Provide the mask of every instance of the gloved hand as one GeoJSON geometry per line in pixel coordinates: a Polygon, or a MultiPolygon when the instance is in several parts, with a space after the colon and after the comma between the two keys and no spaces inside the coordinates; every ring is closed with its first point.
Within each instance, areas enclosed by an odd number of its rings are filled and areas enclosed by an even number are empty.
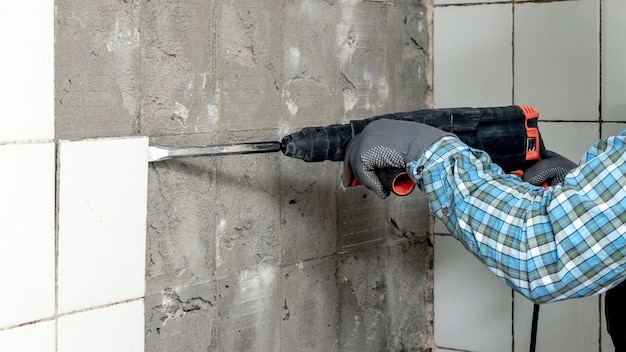
{"type": "Polygon", "coordinates": [[[363,185],[372,190],[381,198],[386,198],[389,194],[389,190],[384,189],[375,171],[382,168],[405,168],[409,162],[418,159],[426,148],[444,136],[454,135],[431,126],[415,122],[389,119],[381,119],[369,123],[364,130],[353,138],[347,148],[344,163],[344,182],[346,186],[351,184],[354,178],[358,179],[363,185]]]}
{"type": "Polygon", "coordinates": [[[539,161],[525,171],[522,177],[523,180],[537,186],[541,186],[545,184],[552,186],[558,185],[564,181],[565,177],[569,171],[577,167],[575,163],[564,157],[554,152],[548,150],[546,151],[547,157],[539,161]]]}

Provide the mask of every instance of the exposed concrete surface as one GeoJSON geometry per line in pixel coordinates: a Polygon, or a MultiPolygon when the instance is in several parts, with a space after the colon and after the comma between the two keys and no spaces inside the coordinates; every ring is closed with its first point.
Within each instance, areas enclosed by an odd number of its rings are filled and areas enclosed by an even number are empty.
{"type": "MultiPolygon", "coordinates": [[[[429,351],[432,347],[432,249],[427,242],[428,216],[426,201],[418,191],[408,197],[380,200],[362,188],[345,189],[340,185],[341,163],[306,163],[277,154],[181,159],[150,164],[149,187],[146,317],[146,351],[429,351]]],[[[56,0],[56,137],[63,139],[137,135],[150,135],[152,144],[189,145],[274,140],[301,127],[325,125],[384,113],[425,108],[431,93],[428,77],[429,45],[428,0],[401,1],[315,0],[294,1],[246,0],[92,0],[82,1],[56,0]]]]}

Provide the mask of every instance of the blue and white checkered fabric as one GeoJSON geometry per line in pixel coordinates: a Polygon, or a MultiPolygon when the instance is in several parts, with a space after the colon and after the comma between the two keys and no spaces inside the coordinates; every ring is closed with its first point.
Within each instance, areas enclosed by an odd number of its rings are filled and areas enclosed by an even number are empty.
{"type": "Polygon", "coordinates": [[[580,166],[569,173],[562,185],[545,188],[537,187],[524,182],[517,176],[506,174],[484,152],[470,148],[455,137],[445,137],[427,149],[419,159],[409,164],[410,174],[429,199],[431,210],[463,245],[509,286],[535,302],[544,303],[602,293],[622,281],[626,276],[626,138],[623,134],[600,141],[589,150],[582,160],[580,166]]]}

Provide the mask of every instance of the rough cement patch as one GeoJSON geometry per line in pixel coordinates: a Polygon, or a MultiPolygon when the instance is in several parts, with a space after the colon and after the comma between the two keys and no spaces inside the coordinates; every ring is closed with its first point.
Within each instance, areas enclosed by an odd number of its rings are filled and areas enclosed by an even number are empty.
{"type": "Polygon", "coordinates": [[[393,196],[387,199],[387,208],[388,240],[392,242],[407,240],[411,243],[415,241],[429,240],[429,233],[430,229],[429,222],[429,212],[423,210],[428,209],[428,201],[425,195],[416,188],[412,193],[404,197],[397,197],[393,196]]]}
{"type": "MultiPolygon", "coordinates": [[[[341,163],[308,164],[276,154],[173,160],[149,166],[146,320],[146,349],[152,351],[281,351],[303,350],[378,351],[425,351],[432,347],[432,252],[425,238],[428,220],[425,200],[418,195],[381,200],[362,188],[345,189],[340,185],[341,163]]],[[[164,0],[82,1],[57,0],[56,39],[57,138],[73,139],[138,134],[151,136],[151,143],[176,146],[273,140],[305,126],[321,126],[396,111],[414,110],[426,106],[430,92],[428,76],[429,48],[427,0],[369,1],[164,0]]]]}
{"type": "Polygon", "coordinates": [[[339,351],[387,351],[388,342],[389,318],[385,313],[387,297],[386,292],[385,268],[386,260],[386,250],[381,247],[348,253],[340,257],[338,262],[337,275],[339,291],[339,351]]]}
{"type": "Polygon", "coordinates": [[[182,289],[180,293],[173,289],[169,288],[158,294],[146,296],[145,302],[146,308],[146,351],[181,351],[212,351],[217,349],[217,337],[214,323],[217,318],[217,310],[214,306],[216,299],[215,283],[210,284],[197,285],[190,288],[182,289]],[[190,295],[191,290],[196,291],[190,295]]]}
{"type": "Polygon", "coordinates": [[[143,134],[151,135],[211,132],[215,131],[219,115],[214,112],[219,100],[215,67],[216,19],[216,8],[215,1],[196,0],[182,1],[169,0],[165,1],[141,1],[141,27],[142,33],[141,72],[142,92],[140,120],[143,134]]]}
{"type": "Polygon", "coordinates": [[[376,247],[385,242],[386,236],[386,223],[385,218],[387,211],[387,202],[380,199],[373,193],[362,187],[352,187],[337,193],[337,225],[338,235],[337,244],[339,253],[354,251],[369,247],[376,247]]]}
{"type": "Polygon", "coordinates": [[[234,275],[241,271],[259,264],[270,265],[276,265],[279,261],[279,222],[280,217],[278,201],[279,174],[277,165],[279,154],[270,155],[246,155],[233,158],[224,157],[219,159],[217,186],[218,190],[213,207],[216,216],[217,230],[215,234],[216,250],[215,258],[216,264],[216,275],[221,278],[234,275]]]}
{"type": "Polygon", "coordinates": [[[433,263],[432,258],[433,250],[423,237],[416,241],[408,239],[401,244],[388,247],[387,262],[385,266],[385,278],[387,285],[387,309],[390,323],[389,330],[388,351],[430,351],[429,346],[434,345],[433,330],[433,306],[434,302],[433,287],[433,263]]]}
{"type": "Polygon", "coordinates": [[[280,268],[272,266],[260,265],[241,272],[238,276],[231,279],[226,279],[218,281],[218,292],[219,296],[218,307],[220,319],[217,323],[219,331],[219,351],[279,351],[278,338],[282,308],[278,303],[280,268]]]}
{"type": "Polygon", "coordinates": [[[281,23],[280,18],[281,4],[273,1],[263,1],[247,0],[241,1],[225,0],[220,3],[218,28],[217,51],[216,73],[219,84],[220,100],[219,112],[220,118],[218,128],[226,131],[275,127],[277,118],[280,114],[280,71],[282,54],[280,44],[281,23]]]}
{"type": "Polygon", "coordinates": [[[334,191],[337,183],[338,165],[330,165],[321,168],[316,164],[294,161],[287,158],[281,158],[280,162],[281,200],[280,228],[281,242],[281,261],[283,265],[295,264],[301,261],[306,261],[310,259],[327,257],[336,253],[336,228],[337,220],[334,191]]]}
{"type": "Polygon", "coordinates": [[[295,2],[286,2],[281,19],[283,23],[282,39],[283,55],[281,94],[283,102],[283,120],[293,127],[298,127],[336,123],[343,113],[337,103],[337,79],[339,72],[336,64],[328,64],[337,62],[336,52],[332,49],[335,41],[335,29],[338,17],[338,7],[323,1],[299,1],[295,2]]]}
{"type": "Polygon", "coordinates": [[[281,273],[281,293],[280,300],[284,302],[282,307],[281,334],[280,338],[281,344],[281,350],[306,352],[331,351],[336,348],[338,320],[337,322],[337,306],[327,304],[327,302],[337,302],[337,292],[335,276],[335,258],[322,258],[284,267],[281,273]]]}
{"type": "Polygon", "coordinates": [[[151,165],[149,173],[148,246],[151,250],[147,253],[147,294],[157,293],[174,283],[178,285],[192,284],[199,281],[214,280],[215,261],[215,249],[213,237],[215,227],[214,218],[207,215],[207,209],[213,208],[215,195],[215,167],[212,160],[190,159],[184,161],[174,160],[151,165]]]}
{"type": "Polygon", "coordinates": [[[405,241],[387,246],[361,250],[340,256],[337,265],[337,276],[339,288],[339,350],[356,351],[430,351],[433,344],[432,333],[432,307],[433,303],[432,288],[432,250],[423,239],[416,241],[405,241]]]}
{"type": "Polygon", "coordinates": [[[80,7],[65,1],[56,1],[55,30],[55,60],[56,70],[55,79],[56,103],[55,136],[61,139],[77,139],[94,137],[126,136],[139,134],[138,118],[139,112],[140,53],[139,8],[135,3],[126,3],[112,0],[80,2],[80,7]]]}

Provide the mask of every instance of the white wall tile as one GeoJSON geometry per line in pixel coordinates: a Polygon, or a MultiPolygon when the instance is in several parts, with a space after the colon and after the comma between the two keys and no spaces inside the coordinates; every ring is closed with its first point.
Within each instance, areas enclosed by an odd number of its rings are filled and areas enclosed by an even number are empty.
{"type": "Polygon", "coordinates": [[[23,326],[7,330],[0,331],[0,351],[21,352],[55,352],[55,322],[52,320],[23,326]]]}
{"type": "MultiPolygon", "coordinates": [[[[588,297],[541,305],[538,318],[537,351],[561,351],[576,352],[599,351],[599,328],[600,320],[598,296],[588,297]]],[[[529,346],[532,316],[532,302],[515,293],[514,312],[515,351],[527,351],[529,346]]]]}
{"type": "Polygon", "coordinates": [[[626,59],[626,2],[622,1],[602,1],[602,37],[602,113],[604,121],[626,121],[626,71],[625,67],[626,59]]]}
{"type": "Polygon", "coordinates": [[[58,325],[58,352],[112,352],[136,352],[144,350],[144,303],[142,299],[133,302],[115,305],[104,308],[73,314],[59,318],[58,325]]]}
{"type": "Polygon", "coordinates": [[[563,1],[544,3],[523,3],[515,5],[515,33],[514,37],[515,55],[515,103],[533,105],[539,110],[544,120],[599,120],[599,6],[597,1],[563,1]]]}
{"type": "Polygon", "coordinates": [[[459,242],[450,236],[437,236],[435,242],[434,287],[435,302],[434,311],[434,329],[436,345],[442,348],[451,348],[463,350],[500,352],[510,350],[512,339],[511,327],[512,323],[512,295],[510,289],[483,266],[475,257],[465,250],[459,242]]]}
{"type": "Polygon", "coordinates": [[[602,123],[602,138],[604,138],[612,136],[616,136],[622,133],[626,128],[626,123],[602,123]]]}
{"type": "Polygon", "coordinates": [[[471,107],[510,105],[512,100],[512,4],[450,7],[436,7],[434,12],[434,98],[436,107],[473,106],[471,107]]]}
{"type": "MultiPolygon", "coordinates": [[[[626,58],[626,4],[622,1],[566,1],[560,2],[515,3],[514,38],[510,29],[496,33],[474,29],[494,26],[494,21],[489,22],[486,8],[506,7],[510,5],[436,6],[434,16],[434,94],[436,107],[466,105],[505,105],[510,103],[486,100],[505,93],[510,97],[511,74],[502,68],[501,47],[505,41],[514,43],[514,57],[506,64],[514,70],[514,99],[516,103],[533,105],[541,112],[540,128],[548,149],[556,151],[577,162],[586,150],[600,138],[599,102],[600,92],[600,3],[602,3],[602,117],[604,121],[626,121],[626,74],[623,69],[626,58]],[[460,56],[476,57],[471,48],[478,42],[490,43],[478,48],[486,53],[479,59],[461,61],[460,56]],[[489,87],[467,84],[485,76],[489,87]],[[593,123],[546,122],[552,120],[598,121],[593,123]],[[467,72],[454,72],[463,63],[467,72]],[[486,23],[474,23],[475,18],[486,23]],[[495,85],[496,93],[489,91],[495,85]]],[[[455,291],[477,296],[470,280],[479,288],[494,280],[494,286],[504,286],[488,272],[483,278],[479,275],[485,268],[458,244],[456,252],[443,256],[442,242],[450,247],[456,241],[449,237],[437,236],[435,246],[435,341],[440,350],[453,349],[476,351],[490,350],[480,344],[496,335],[510,336],[510,315],[499,321],[493,316],[477,318],[483,310],[488,311],[486,304],[452,300],[448,295],[455,291]],[[496,321],[509,330],[485,337],[473,331],[496,321]],[[442,280],[459,284],[447,284],[446,290],[441,290],[442,280]],[[442,314],[445,310],[456,311],[463,314],[442,314]],[[477,266],[473,272],[468,269],[472,263],[477,266]],[[468,257],[467,262],[459,259],[462,255],[468,257]],[[443,271],[441,265],[453,266],[443,271]]],[[[599,349],[601,316],[597,296],[541,306],[538,351],[586,351],[599,349]]],[[[515,351],[528,350],[532,303],[516,294],[515,305],[515,351]]],[[[602,123],[602,136],[618,134],[626,124],[602,123]]],[[[435,6],[460,3],[471,4],[475,0],[435,0],[435,6]]],[[[602,350],[613,350],[608,336],[603,329],[602,350]]],[[[501,343],[491,350],[511,351],[511,344],[501,343]]],[[[447,232],[440,225],[437,232],[447,232]]]]}
{"type": "Polygon", "coordinates": [[[0,141],[47,140],[54,138],[54,1],[0,1],[0,41],[4,55],[0,56],[0,95],[3,108],[0,120],[0,141]]]}
{"type": "Polygon", "coordinates": [[[438,234],[450,234],[450,233],[443,223],[443,222],[437,219],[435,223],[434,230],[435,233],[438,234]]]}
{"type": "Polygon", "coordinates": [[[0,146],[0,164],[2,168],[0,175],[0,273],[0,301],[5,303],[0,307],[0,327],[15,325],[52,316],[54,312],[55,294],[55,150],[53,142],[41,144],[17,144],[0,146]]]}
{"type": "Polygon", "coordinates": [[[62,313],[144,296],[146,214],[147,210],[147,138],[127,138],[123,139],[107,139],[72,142],[61,142],[59,148],[60,171],[59,192],[59,246],[58,269],[58,310],[62,313]]]}
{"type": "Polygon", "coordinates": [[[578,164],[581,158],[592,145],[596,143],[599,138],[599,124],[595,123],[580,123],[574,122],[570,123],[560,122],[542,122],[540,117],[539,128],[545,145],[547,149],[558,153],[568,158],[578,164]]]}

